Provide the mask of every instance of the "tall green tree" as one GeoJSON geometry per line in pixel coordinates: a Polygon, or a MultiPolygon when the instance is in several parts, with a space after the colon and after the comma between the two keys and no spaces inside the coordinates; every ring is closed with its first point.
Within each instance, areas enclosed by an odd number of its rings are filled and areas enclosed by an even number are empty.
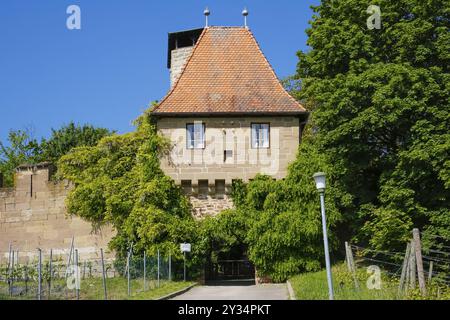
{"type": "MultiPolygon", "coordinates": [[[[413,227],[443,232],[450,229],[449,219],[450,197],[450,113],[449,98],[450,78],[448,73],[450,54],[449,16],[450,8],[446,0],[400,0],[396,1],[380,0],[323,0],[320,5],[314,8],[315,15],[307,32],[310,51],[298,53],[299,60],[297,74],[302,89],[296,93],[312,112],[317,142],[316,147],[319,152],[327,155],[340,193],[351,197],[351,201],[341,201],[338,209],[344,214],[343,235],[354,235],[358,239],[378,248],[391,248],[403,245],[413,227]],[[368,5],[378,5],[381,10],[381,29],[368,30],[366,23],[368,16],[367,9],[368,5]]],[[[307,153],[299,156],[309,157],[307,153]]]]}
{"type": "Polygon", "coordinates": [[[76,147],[89,146],[95,146],[101,138],[105,137],[113,133],[106,128],[97,128],[88,124],[82,125],[76,125],[73,121],[67,124],[58,129],[52,129],[51,137],[47,139],[43,138],[40,143],[34,138],[31,129],[17,130],[11,130],[9,134],[7,143],[0,142],[0,171],[4,176],[4,185],[11,188],[14,184],[14,171],[19,165],[26,164],[35,164],[41,162],[49,162],[56,164],[61,157],[66,154],[72,149],[76,147]]]}
{"type": "Polygon", "coordinates": [[[83,146],[95,146],[100,139],[113,133],[107,129],[98,127],[98,128],[88,124],[82,125],[78,125],[71,121],[69,124],[65,125],[58,129],[53,129],[49,139],[43,139],[41,143],[42,153],[41,159],[55,163],[64,155],[68,153],[73,148],[83,146]]]}

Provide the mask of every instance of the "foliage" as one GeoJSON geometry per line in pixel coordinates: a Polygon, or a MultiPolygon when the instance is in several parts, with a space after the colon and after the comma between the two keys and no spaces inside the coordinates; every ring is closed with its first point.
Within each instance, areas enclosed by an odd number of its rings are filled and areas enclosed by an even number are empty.
{"type": "MultiPolygon", "coordinates": [[[[269,178],[257,178],[249,184],[245,211],[251,211],[256,212],[250,216],[254,219],[247,238],[249,245],[249,256],[260,274],[268,275],[276,281],[283,281],[293,274],[303,271],[317,270],[321,267],[323,259],[322,226],[318,196],[312,177],[316,171],[328,171],[326,162],[322,155],[309,153],[310,144],[305,144],[300,147],[298,159],[291,165],[287,178],[281,181],[274,181],[269,178]],[[301,156],[308,153],[308,157],[301,156]]],[[[328,220],[328,227],[332,227],[340,220],[340,216],[335,207],[336,190],[331,186],[327,191],[326,207],[328,220]]],[[[331,234],[331,243],[336,246],[335,237],[331,234]]],[[[330,183],[334,180],[333,175],[328,176],[330,183]]]]}
{"type": "Polygon", "coordinates": [[[132,243],[134,253],[142,253],[146,251],[148,255],[155,255],[158,249],[163,253],[172,252],[174,258],[181,258],[177,245],[190,240],[195,235],[196,223],[193,219],[189,202],[172,180],[164,175],[159,166],[159,161],[169,148],[168,140],[158,135],[150,114],[146,113],[136,120],[137,131],[122,135],[115,134],[104,138],[95,146],[74,148],[69,154],[62,157],[58,164],[60,177],[70,180],[74,186],[67,199],[68,213],[77,215],[99,227],[104,224],[111,224],[118,233],[110,244],[111,249],[115,249],[122,258],[132,243]]]}
{"type": "MultiPolygon", "coordinates": [[[[309,151],[313,142],[301,145],[300,155],[308,153],[308,157],[299,156],[296,162],[291,165],[286,180],[276,181],[267,176],[259,175],[246,186],[237,180],[234,185],[232,194],[236,209],[224,212],[211,221],[207,221],[204,227],[207,231],[205,237],[211,244],[211,250],[221,250],[226,251],[239,244],[243,244],[246,248],[250,260],[255,266],[259,275],[271,277],[275,281],[283,281],[296,273],[321,269],[323,257],[322,227],[318,195],[312,177],[315,172],[328,169],[323,155],[309,151]]],[[[335,226],[341,218],[336,208],[334,198],[338,197],[338,190],[331,186],[327,191],[327,197],[331,200],[326,202],[329,227],[335,226]]],[[[332,235],[332,246],[337,246],[336,238],[332,235]]],[[[335,179],[330,175],[328,180],[332,183],[335,179]]],[[[311,135],[305,139],[314,139],[311,135]]]]}
{"type": "Polygon", "coordinates": [[[27,163],[34,163],[39,161],[42,152],[38,142],[33,136],[30,129],[23,130],[10,130],[8,137],[8,146],[0,141],[0,173],[3,173],[4,179],[4,187],[12,187],[14,184],[14,171],[19,165],[27,163]]]}
{"type": "Polygon", "coordinates": [[[303,100],[312,113],[316,153],[326,154],[330,172],[334,173],[338,197],[337,206],[344,219],[337,227],[340,237],[348,240],[350,236],[377,249],[391,249],[402,248],[413,226],[440,234],[449,230],[450,186],[450,152],[449,73],[449,12],[444,0],[427,1],[413,0],[390,1],[380,0],[370,3],[380,6],[382,14],[382,29],[369,31],[366,26],[368,1],[357,0],[335,1],[325,0],[314,9],[315,15],[308,33],[308,43],[312,50],[298,53],[299,59],[297,74],[302,90],[296,92],[297,98],[303,100]]]}
{"type": "Polygon", "coordinates": [[[108,129],[102,128],[97,128],[88,124],[82,125],[84,126],[76,125],[73,121],[68,124],[63,126],[59,130],[52,129],[51,137],[48,140],[43,138],[41,143],[42,153],[42,159],[56,164],[61,157],[69,152],[73,148],[81,146],[95,146],[101,138],[113,134],[108,129]]]}
{"type": "Polygon", "coordinates": [[[52,133],[49,139],[42,139],[40,143],[34,138],[31,129],[19,130],[11,130],[9,134],[7,144],[0,142],[0,171],[4,176],[4,186],[9,187],[14,187],[14,171],[19,165],[26,164],[35,164],[41,162],[51,162],[56,164],[59,159],[73,148],[83,146],[94,146],[102,138],[111,134],[109,130],[102,128],[96,128],[91,125],[76,125],[72,122],[57,130],[52,128],[52,133]]]}
{"type": "Polygon", "coordinates": [[[203,254],[205,258],[210,260],[210,262],[215,263],[222,257],[235,257],[234,254],[237,254],[241,259],[242,250],[245,251],[245,240],[248,229],[247,225],[249,222],[248,216],[237,210],[227,210],[222,212],[217,217],[208,217],[203,220],[200,227],[198,239],[196,245],[203,254]]]}

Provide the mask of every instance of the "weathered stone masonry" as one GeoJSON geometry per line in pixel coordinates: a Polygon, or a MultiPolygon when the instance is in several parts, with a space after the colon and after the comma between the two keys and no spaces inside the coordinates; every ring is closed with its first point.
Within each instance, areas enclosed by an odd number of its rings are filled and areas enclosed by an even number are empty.
{"type": "Polygon", "coordinates": [[[105,249],[113,234],[111,228],[105,228],[95,234],[92,230],[91,224],[77,217],[70,217],[66,215],[65,199],[71,187],[68,182],[51,182],[52,167],[48,163],[34,166],[22,166],[18,168],[15,176],[16,182],[16,188],[0,188],[0,248],[1,258],[3,262],[10,243],[16,251],[20,250],[22,258],[35,255],[37,247],[46,250],[55,249],[55,255],[61,254],[70,247],[72,237],[75,237],[75,245],[82,258],[97,258],[101,247],[105,249]]]}

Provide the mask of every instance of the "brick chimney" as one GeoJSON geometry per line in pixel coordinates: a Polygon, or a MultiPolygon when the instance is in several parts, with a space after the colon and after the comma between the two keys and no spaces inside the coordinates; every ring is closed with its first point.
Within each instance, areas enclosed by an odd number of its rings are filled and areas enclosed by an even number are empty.
{"type": "Polygon", "coordinates": [[[169,34],[168,45],[168,65],[167,65],[170,70],[170,76],[171,86],[172,88],[177,79],[180,75],[183,68],[185,64],[196,44],[200,36],[204,29],[197,29],[191,30],[172,33],[169,34]]]}

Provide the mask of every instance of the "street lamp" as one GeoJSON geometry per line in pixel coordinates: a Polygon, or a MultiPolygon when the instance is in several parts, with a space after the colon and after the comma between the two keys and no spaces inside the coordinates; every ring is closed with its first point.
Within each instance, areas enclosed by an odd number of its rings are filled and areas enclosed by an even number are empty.
{"type": "Polygon", "coordinates": [[[314,174],[313,178],[315,179],[316,187],[320,195],[321,207],[322,220],[323,234],[325,255],[327,274],[328,285],[329,291],[329,299],[334,301],[334,294],[332,277],[330,260],[328,243],[327,228],[325,209],[325,202],[324,197],[326,185],[326,174],[321,172],[314,174]]]}

